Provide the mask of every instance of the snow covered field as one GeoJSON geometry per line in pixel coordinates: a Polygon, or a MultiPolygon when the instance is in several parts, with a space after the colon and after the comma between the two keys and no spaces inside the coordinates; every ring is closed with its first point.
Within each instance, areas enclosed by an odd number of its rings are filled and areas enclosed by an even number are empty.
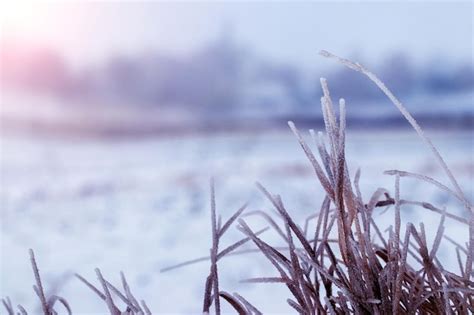
{"type": "MultiPolygon", "coordinates": [[[[159,273],[161,268],[190,259],[207,255],[210,246],[209,177],[215,176],[218,211],[226,218],[246,201],[250,201],[249,210],[272,209],[253,185],[257,179],[272,192],[281,194],[287,208],[301,221],[319,208],[323,198],[322,191],[304,155],[292,134],[288,132],[253,135],[247,134],[119,141],[39,139],[20,137],[5,137],[1,139],[1,241],[0,298],[9,295],[14,303],[20,303],[32,310],[37,306],[32,289],[33,279],[28,258],[28,248],[34,248],[47,289],[55,290],[69,300],[75,314],[103,314],[107,309],[90,290],[70,275],[76,271],[91,280],[95,279],[94,268],[99,267],[107,278],[119,282],[119,271],[124,270],[137,297],[145,299],[154,313],[200,313],[205,279],[209,270],[208,263],[201,263],[166,273],[159,273]]],[[[413,132],[354,132],[348,131],[347,154],[352,177],[358,167],[362,169],[361,184],[365,200],[379,186],[393,191],[393,177],[381,174],[388,169],[399,169],[431,176],[449,185],[429,151],[413,132]]],[[[221,289],[232,292],[237,291],[266,313],[281,313],[290,312],[286,304],[286,290],[279,285],[240,284],[239,280],[260,275],[270,275],[266,264],[257,253],[223,259],[220,265],[221,289]]],[[[474,151],[472,134],[466,132],[429,133],[457,177],[466,194],[473,200],[474,151]]],[[[459,204],[434,187],[409,178],[402,178],[401,193],[403,199],[426,201],[461,216],[466,216],[459,204]]],[[[404,207],[403,220],[417,223],[423,221],[431,238],[440,216],[427,210],[404,207]]],[[[463,243],[467,240],[467,229],[455,221],[447,220],[446,234],[463,243]]],[[[447,268],[456,268],[454,250],[447,243],[442,248],[447,268]]],[[[391,222],[394,213],[390,211],[375,217],[386,226],[391,222]]],[[[230,244],[242,236],[236,229],[232,229],[224,240],[230,244]]],[[[265,225],[256,218],[247,218],[254,228],[265,225]]],[[[277,243],[278,238],[270,233],[264,237],[277,243]]]]}

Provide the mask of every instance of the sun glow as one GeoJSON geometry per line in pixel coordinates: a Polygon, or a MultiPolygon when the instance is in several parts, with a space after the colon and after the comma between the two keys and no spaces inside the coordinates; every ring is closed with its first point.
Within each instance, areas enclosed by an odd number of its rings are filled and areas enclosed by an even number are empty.
{"type": "Polygon", "coordinates": [[[18,32],[31,31],[40,19],[45,18],[44,14],[47,10],[46,3],[41,3],[33,1],[16,1],[0,1],[0,19],[2,28],[2,32],[10,33],[13,32],[17,33],[18,32]]]}
{"type": "Polygon", "coordinates": [[[8,40],[16,40],[25,41],[30,44],[41,43],[52,43],[60,41],[68,37],[72,36],[71,30],[68,26],[68,22],[78,6],[67,2],[38,1],[12,0],[0,0],[0,16],[1,38],[8,40]]]}

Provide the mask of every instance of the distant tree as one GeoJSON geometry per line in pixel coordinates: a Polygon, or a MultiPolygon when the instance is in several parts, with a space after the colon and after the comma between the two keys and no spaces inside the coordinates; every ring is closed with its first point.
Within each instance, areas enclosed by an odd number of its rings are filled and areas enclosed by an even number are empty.
{"type": "Polygon", "coordinates": [[[461,90],[473,90],[474,88],[474,65],[471,63],[465,63],[467,64],[460,65],[454,72],[454,80],[457,84],[456,85],[456,89],[461,90]]]}
{"type": "Polygon", "coordinates": [[[2,84],[15,86],[36,92],[45,93],[62,94],[66,89],[70,80],[69,70],[67,65],[61,55],[49,49],[41,48],[35,48],[12,45],[2,42],[2,47],[0,55],[2,67],[1,76],[2,84]]]}
{"type": "Polygon", "coordinates": [[[470,90],[474,89],[474,69],[472,64],[468,63],[459,65],[459,64],[448,63],[442,58],[437,58],[430,61],[423,72],[423,87],[430,93],[441,93],[464,90],[470,90]]]}
{"type": "Polygon", "coordinates": [[[396,94],[401,96],[410,94],[417,88],[416,83],[417,85],[416,79],[415,70],[412,63],[407,55],[401,52],[399,52],[390,56],[381,64],[379,72],[381,77],[390,87],[396,94]]]}
{"type": "Polygon", "coordinates": [[[191,58],[190,62],[192,71],[193,81],[191,87],[197,100],[204,108],[222,112],[233,110],[239,105],[239,100],[242,83],[243,53],[237,45],[231,33],[223,32],[217,40],[206,47],[200,52],[191,58]]]}
{"type": "Polygon", "coordinates": [[[291,104],[285,104],[296,107],[306,106],[309,102],[311,95],[310,96],[311,91],[306,88],[301,71],[296,66],[287,64],[287,65],[264,62],[256,69],[255,80],[259,81],[263,84],[274,85],[278,86],[285,98],[283,99],[273,101],[281,102],[290,100],[291,104]]]}
{"type": "MultiPolygon", "coordinates": [[[[352,71],[344,69],[340,69],[328,74],[327,77],[328,81],[331,82],[331,89],[334,99],[336,100],[342,97],[349,101],[354,101],[359,103],[362,101],[380,98],[384,95],[376,89],[364,78],[352,71]]],[[[315,84],[316,94],[321,95],[320,88],[315,84]]]]}
{"type": "Polygon", "coordinates": [[[136,102],[140,95],[139,91],[142,84],[147,84],[143,81],[142,72],[139,65],[139,62],[135,59],[124,57],[115,57],[105,66],[103,78],[101,83],[105,93],[109,98],[117,102],[124,102],[130,104],[130,102],[136,102]]]}

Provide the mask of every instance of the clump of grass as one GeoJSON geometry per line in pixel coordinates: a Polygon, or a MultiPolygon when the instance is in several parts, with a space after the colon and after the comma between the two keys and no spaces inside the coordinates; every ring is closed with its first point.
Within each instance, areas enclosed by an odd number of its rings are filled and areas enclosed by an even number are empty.
{"type": "Polygon", "coordinates": [[[104,301],[111,315],[118,315],[122,314],[133,315],[151,315],[151,312],[144,300],[138,301],[132,293],[123,272],[120,273],[122,286],[123,286],[123,293],[116,287],[104,278],[99,268],[96,268],[95,271],[102,290],[99,289],[92,284],[79,274],[75,274],[77,278],[93,291],[98,297],[104,301]],[[120,311],[120,309],[113,300],[112,293],[116,295],[126,306],[125,311],[120,311]]]}
{"type": "MultiPolygon", "coordinates": [[[[88,287],[104,301],[111,315],[151,315],[151,312],[144,300],[139,303],[132,293],[123,272],[120,273],[123,290],[122,292],[103,277],[101,271],[97,268],[95,271],[102,289],[102,291],[96,287],[79,274],[75,274],[78,279],[88,287]],[[125,310],[121,311],[114,301],[112,294],[118,297],[126,306],[125,310]]],[[[72,314],[71,307],[65,298],[52,294],[48,296],[45,292],[33,250],[30,248],[30,259],[36,284],[32,287],[39,300],[41,308],[42,315],[55,315],[60,314],[55,308],[56,303],[61,303],[68,315],[72,314]]],[[[8,315],[27,315],[28,313],[22,305],[17,305],[17,312],[9,297],[2,299],[2,303],[6,310],[8,315]]]]}
{"type": "MultiPolygon", "coordinates": [[[[32,249],[29,250],[30,260],[35,280],[35,285],[33,285],[33,289],[35,293],[39,300],[41,308],[41,313],[44,315],[54,315],[59,313],[55,309],[56,302],[62,304],[68,314],[71,315],[72,313],[71,309],[66,299],[57,295],[47,295],[45,292],[34,253],[32,249]]],[[[13,315],[17,314],[26,315],[28,314],[25,308],[20,304],[15,308],[12,304],[11,300],[7,297],[1,300],[6,310],[8,315],[13,315]],[[19,311],[15,311],[16,308],[19,311]]]]}
{"type": "MultiPolygon", "coordinates": [[[[280,196],[272,194],[258,182],[257,187],[269,201],[278,214],[276,218],[262,211],[244,212],[238,220],[237,228],[256,245],[258,251],[271,263],[278,276],[265,276],[244,280],[253,283],[275,283],[285,285],[290,295],[286,302],[299,314],[474,314],[474,288],[472,263],[474,250],[474,216],[473,207],[465,196],[455,178],[438,151],[403,105],[379,79],[361,65],[323,51],[320,55],[335,59],[352,69],[368,76],[389,98],[401,112],[432,151],[436,159],[449,178],[454,190],[427,176],[395,170],[384,172],[395,177],[393,199],[387,190],[381,188],[376,190],[368,202],[364,202],[359,187],[360,170],[358,170],[353,181],[349,175],[345,153],[345,100],[339,100],[339,118],[335,112],[326,79],[321,79],[323,94],[321,102],[326,134],[309,131],[318,149],[319,161],[293,122],[289,122],[289,126],[297,138],[326,194],[319,212],[308,217],[302,230],[287,210],[280,196]],[[451,195],[460,202],[470,215],[469,219],[462,218],[425,202],[404,200],[400,196],[400,178],[409,176],[433,185],[451,195]],[[433,245],[428,244],[423,223],[416,227],[409,222],[403,230],[401,224],[401,206],[407,204],[421,207],[441,214],[433,245]],[[286,246],[277,247],[266,242],[245,221],[244,216],[259,215],[281,237],[286,246]],[[444,224],[446,216],[470,227],[470,238],[466,248],[444,235],[444,224]],[[454,244],[459,266],[459,272],[446,270],[440,262],[438,250],[444,238],[454,244]],[[373,217],[374,208],[394,206],[394,223],[389,229],[387,238],[380,230],[373,217]],[[308,221],[316,218],[316,227],[311,233],[308,228],[308,221]],[[333,231],[337,234],[337,239],[328,238],[333,231]]],[[[207,278],[204,313],[208,313],[212,302],[216,314],[220,314],[220,296],[225,298],[239,314],[254,314],[260,312],[254,308],[246,309],[235,300],[223,297],[218,287],[217,252],[221,235],[216,227],[214,189],[211,184],[211,204],[213,239],[211,250],[211,275],[207,278]]]]}
{"type": "MultiPolygon", "coordinates": [[[[364,201],[359,188],[360,169],[351,180],[347,165],[345,151],[346,113],[344,100],[339,100],[339,117],[336,116],[326,79],[321,79],[323,94],[321,102],[326,134],[309,131],[317,147],[318,159],[293,122],[288,123],[311,164],[316,177],[326,194],[318,213],[309,215],[302,229],[287,210],[280,196],[271,193],[258,182],[257,187],[269,201],[276,211],[276,217],[262,211],[245,211],[245,204],[222,224],[222,219],[217,213],[214,184],[211,179],[211,220],[212,242],[209,255],[163,269],[167,271],[205,260],[210,260],[210,270],[204,285],[203,313],[208,315],[213,307],[216,314],[221,314],[221,301],[226,301],[238,314],[262,314],[257,308],[238,293],[231,294],[220,288],[218,263],[223,257],[250,252],[260,252],[270,263],[277,275],[242,280],[251,283],[272,283],[286,286],[289,292],[287,303],[299,314],[474,314],[474,277],[473,266],[474,244],[474,210],[445,162],[435,147],[403,105],[379,79],[361,65],[323,51],[320,55],[337,60],[346,66],[367,76],[384,92],[407,119],[430,149],[450,180],[453,189],[427,176],[396,170],[386,171],[387,175],[395,176],[393,198],[386,189],[378,188],[368,201],[364,201]],[[471,216],[467,219],[457,216],[426,202],[401,199],[400,182],[403,177],[413,177],[437,187],[457,199],[471,216]],[[401,209],[402,205],[412,205],[440,214],[440,219],[433,245],[428,244],[423,223],[416,227],[410,223],[401,228],[401,209]],[[469,227],[469,240],[465,247],[444,235],[444,223],[447,217],[469,227]],[[445,269],[440,260],[438,250],[443,239],[454,245],[459,268],[458,272],[445,269]],[[388,230],[388,236],[384,236],[373,216],[374,209],[388,206],[394,207],[394,223],[388,230]],[[245,235],[242,239],[223,249],[219,246],[221,239],[235,222],[239,231],[245,235]],[[278,247],[264,241],[259,235],[271,229],[281,237],[286,246],[278,247]],[[249,216],[258,216],[270,225],[267,229],[254,231],[244,219],[249,216]],[[256,248],[249,250],[238,250],[241,245],[252,242],[256,248]],[[314,231],[309,229],[310,220],[316,220],[314,231]],[[335,233],[337,238],[330,238],[335,233]]],[[[144,301],[138,302],[131,292],[125,277],[121,272],[123,292],[106,280],[99,269],[95,269],[101,290],[79,275],[75,275],[102,300],[111,314],[147,315],[151,313],[144,301]],[[117,297],[127,306],[122,312],[112,297],[117,297]]],[[[39,299],[44,315],[58,314],[54,307],[56,302],[62,303],[69,315],[71,310],[66,300],[56,295],[46,297],[33,252],[29,251],[36,283],[34,290],[39,299]]],[[[1,300],[9,315],[16,314],[11,302],[8,298],[1,300]]],[[[17,314],[27,314],[25,309],[19,304],[17,314]]]]}

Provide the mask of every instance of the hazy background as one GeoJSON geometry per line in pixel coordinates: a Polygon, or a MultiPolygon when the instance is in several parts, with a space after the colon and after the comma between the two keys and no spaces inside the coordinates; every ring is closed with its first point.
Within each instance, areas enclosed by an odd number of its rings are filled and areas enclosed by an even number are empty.
{"type": "MultiPolygon", "coordinates": [[[[209,266],[205,263],[171,273],[159,273],[162,267],[207,254],[210,244],[210,221],[208,211],[208,178],[216,177],[218,211],[225,217],[249,199],[251,210],[271,208],[254,188],[253,181],[260,180],[274,193],[279,193],[297,218],[302,220],[318,208],[324,197],[301,150],[287,128],[286,120],[294,120],[300,128],[323,129],[319,100],[322,94],[318,78],[326,76],[334,99],[345,97],[348,111],[348,153],[350,173],[362,167],[362,188],[365,199],[380,185],[392,190],[393,179],[381,173],[387,169],[401,169],[428,175],[445,182],[444,174],[393,105],[366,78],[316,54],[321,48],[362,63],[380,76],[433,138],[471,200],[473,195],[474,153],[473,3],[469,1],[292,2],[138,2],[100,1],[48,2],[4,1],[0,3],[0,81],[0,214],[1,222],[0,297],[8,295],[32,309],[36,307],[26,249],[35,248],[47,287],[69,299],[76,314],[101,314],[104,306],[70,276],[72,270],[94,279],[93,269],[100,266],[110,280],[118,280],[118,270],[125,270],[135,291],[159,313],[196,313],[201,307],[202,290],[209,266]]],[[[238,284],[241,278],[266,275],[269,267],[249,256],[223,263],[222,287],[230,292],[239,291],[266,313],[288,312],[285,305],[275,302],[287,292],[272,286],[272,299],[268,300],[268,287],[238,284]]],[[[402,198],[431,202],[461,216],[466,215],[456,202],[437,190],[414,181],[402,179],[402,198]]],[[[437,226],[438,216],[406,207],[403,220],[424,221],[427,228],[437,226]]],[[[446,230],[463,244],[468,232],[451,221],[446,230]]],[[[451,251],[446,253],[446,266],[453,266],[451,251]]],[[[228,243],[242,236],[232,229],[228,243]]],[[[381,221],[389,224],[392,219],[390,210],[381,221]]]]}
{"type": "Polygon", "coordinates": [[[354,59],[375,70],[428,126],[470,128],[473,120],[472,3],[410,2],[357,3],[291,2],[118,2],[28,3],[20,1],[2,3],[2,106],[1,119],[5,130],[30,128],[37,132],[83,135],[140,135],[168,132],[238,129],[280,127],[290,118],[313,124],[320,123],[318,100],[321,94],[318,81],[321,76],[328,77],[335,97],[346,97],[354,125],[369,126],[369,119],[380,127],[401,125],[400,115],[393,109],[379,104],[385,100],[384,96],[364,78],[318,56],[317,51],[324,49],[354,59]]]}

